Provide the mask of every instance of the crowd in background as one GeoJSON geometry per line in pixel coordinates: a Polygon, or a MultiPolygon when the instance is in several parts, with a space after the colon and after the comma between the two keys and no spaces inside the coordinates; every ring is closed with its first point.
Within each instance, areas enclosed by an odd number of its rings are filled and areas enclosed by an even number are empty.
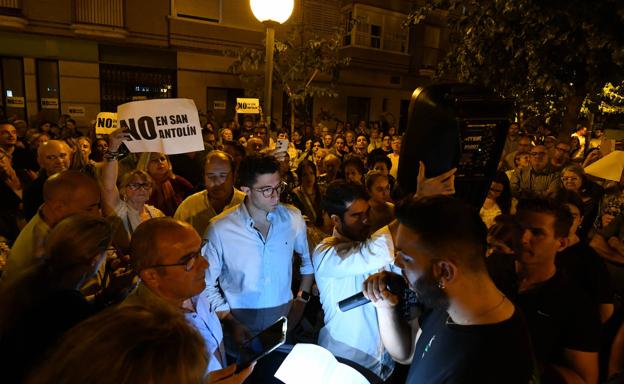
{"type": "MultiPolygon", "coordinates": [[[[0,359],[4,364],[18,356],[21,362],[11,367],[8,382],[85,382],[99,376],[98,382],[200,382],[212,371],[211,382],[242,382],[251,369],[236,376],[227,357],[229,337],[238,342],[238,330],[250,331],[242,312],[215,317],[214,300],[248,300],[226,292],[237,277],[227,262],[227,248],[238,240],[221,217],[244,209],[245,202],[274,198],[297,209],[284,213],[289,227],[295,228],[301,216],[306,246],[295,244],[288,299],[305,303],[289,331],[289,342],[317,342],[329,320],[321,288],[305,278],[318,272],[317,255],[324,239],[346,235],[346,214],[328,211],[328,189],[337,193],[342,182],[364,191],[366,206],[361,215],[363,238],[353,235],[349,239],[366,242],[396,220],[395,203],[407,197],[397,180],[402,137],[395,127],[364,121],[329,124],[304,124],[294,130],[269,128],[248,117],[218,126],[204,119],[202,130],[205,151],[172,155],[160,153],[126,153],[123,130],[110,135],[96,135],[93,128],[80,130],[67,115],[57,123],[43,121],[31,128],[23,121],[0,121],[0,266],[3,271],[0,283],[0,359]],[[179,260],[163,261],[164,246],[150,236],[166,237],[167,231],[180,232],[168,242],[189,244],[179,260]],[[177,303],[185,311],[145,310],[144,305],[154,300],[152,295],[177,303]],[[280,180],[255,189],[260,176],[272,174],[274,160],[280,180]],[[193,299],[203,291],[204,277],[209,291],[207,309],[193,299]],[[189,270],[200,276],[201,284],[186,288],[189,270]],[[181,280],[159,267],[182,266],[181,280]],[[223,251],[210,246],[227,233],[229,237],[223,251]],[[204,316],[199,326],[190,319],[189,313],[204,316]],[[87,364],[95,368],[88,374],[75,367],[87,364]],[[146,261],[150,251],[163,257],[146,261]],[[114,362],[101,356],[121,356],[114,362]]],[[[624,293],[624,193],[621,182],[590,177],[583,169],[603,157],[601,132],[581,124],[569,135],[554,136],[545,124],[533,129],[512,122],[498,170],[479,214],[487,229],[488,267],[495,283],[518,307],[555,305],[553,324],[533,326],[532,318],[528,322],[539,370],[545,383],[567,375],[566,368],[586,382],[597,382],[624,371],[624,332],[620,299],[624,293]],[[530,291],[536,297],[529,300],[521,285],[506,291],[504,274],[517,272],[504,256],[518,254],[518,246],[533,256],[547,247],[552,247],[553,270],[548,270],[549,262],[526,263],[540,289],[561,274],[566,279],[552,291],[530,291]],[[543,224],[538,214],[551,215],[558,222],[543,224]],[[561,287],[583,297],[568,300],[561,287]],[[558,330],[556,337],[546,335],[552,326],[558,330]]],[[[380,354],[372,361],[349,354],[344,355],[388,382],[405,382],[405,372],[386,365],[382,343],[380,354]]],[[[246,208],[265,247],[271,237],[272,218],[265,232],[250,206],[246,208]]],[[[293,307],[286,309],[290,321],[293,307]]]]}

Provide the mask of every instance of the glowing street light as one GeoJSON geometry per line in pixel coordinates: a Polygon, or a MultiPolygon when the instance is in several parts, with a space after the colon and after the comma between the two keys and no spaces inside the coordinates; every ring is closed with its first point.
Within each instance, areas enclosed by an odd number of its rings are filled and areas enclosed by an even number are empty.
{"type": "Polygon", "coordinates": [[[294,7],[294,0],[250,0],[250,7],[255,17],[266,26],[266,42],[265,81],[264,104],[268,127],[270,129],[271,113],[272,101],[271,103],[272,91],[273,55],[274,47],[274,29],[276,25],[286,22],[291,15],[294,7]]]}

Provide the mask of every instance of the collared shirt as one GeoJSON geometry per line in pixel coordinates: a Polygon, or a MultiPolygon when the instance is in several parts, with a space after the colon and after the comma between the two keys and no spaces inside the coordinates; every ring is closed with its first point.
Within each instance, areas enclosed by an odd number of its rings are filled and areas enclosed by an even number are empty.
{"type": "Polygon", "coordinates": [[[389,270],[394,259],[394,245],[388,226],[384,226],[363,242],[355,242],[343,236],[334,229],[332,237],[325,238],[314,250],[313,261],[316,282],[320,292],[320,300],[323,308],[325,326],[321,330],[319,336],[319,344],[329,350],[335,355],[354,361],[372,371],[385,380],[392,371],[393,364],[390,356],[385,351],[379,331],[376,308],[370,303],[342,313],[337,305],[339,301],[362,291],[362,286],[367,277],[383,269],[389,270]]]}
{"type": "Polygon", "coordinates": [[[293,251],[301,255],[301,264],[300,271],[302,275],[312,274],[313,270],[309,254],[305,223],[299,210],[289,205],[278,204],[274,210],[268,214],[267,218],[271,224],[266,238],[257,230],[244,202],[223,212],[212,220],[204,236],[206,243],[201,252],[210,264],[206,274],[207,292],[213,311],[226,312],[231,308],[247,309],[273,308],[289,303],[292,298],[291,292],[293,251]],[[223,293],[217,286],[217,281],[223,293]]]}
{"type": "Polygon", "coordinates": [[[11,248],[3,278],[9,274],[18,273],[31,264],[33,260],[43,256],[44,250],[43,248],[45,240],[51,228],[42,218],[39,211],[28,223],[22,230],[11,248]]]}
{"type": "MultiPolygon", "coordinates": [[[[196,230],[200,236],[203,236],[210,221],[213,217],[217,216],[217,213],[212,206],[208,197],[208,192],[204,190],[188,197],[178,206],[173,218],[184,221],[192,225],[196,230]]],[[[224,211],[239,204],[244,200],[245,194],[241,191],[235,188],[230,202],[224,207],[224,211]]]]}
{"type": "Polygon", "coordinates": [[[545,169],[539,172],[535,171],[532,167],[519,168],[514,172],[510,181],[511,192],[514,197],[519,198],[535,196],[540,197],[547,197],[557,192],[560,185],[560,173],[553,170],[549,164],[545,169]]]}
{"type": "MultiPolygon", "coordinates": [[[[217,315],[211,311],[205,291],[195,297],[188,299],[193,303],[187,307],[193,307],[195,311],[184,308],[179,310],[184,311],[185,319],[200,333],[204,340],[209,357],[207,372],[210,372],[224,368],[225,349],[223,343],[223,332],[217,315]]],[[[119,305],[123,306],[140,305],[148,307],[164,305],[170,305],[154,293],[141,282],[138,287],[119,305]]]]}

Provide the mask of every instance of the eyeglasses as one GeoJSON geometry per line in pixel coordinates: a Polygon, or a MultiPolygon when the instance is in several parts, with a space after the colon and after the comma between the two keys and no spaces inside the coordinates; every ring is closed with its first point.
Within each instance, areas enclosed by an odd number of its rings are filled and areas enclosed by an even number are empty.
{"type": "Polygon", "coordinates": [[[202,242],[201,246],[200,246],[199,250],[193,252],[186,255],[180,259],[181,261],[177,263],[169,264],[158,264],[150,266],[149,268],[162,268],[167,267],[184,266],[185,272],[189,272],[193,269],[196,264],[197,260],[201,255],[201,251],[206,242],[202,242]]]}
{"type": "Polygon", "coordinates": [[[254,190],[261,193],[265,198],[268,198],[272,197],[276,192],[278,196],[279,195],[286,189],[287,185],[285,182],[281,182],[275,187],[265,187],[260,189],[252,188],[254,190]]]}
{"type": "Polygon", "coordinates": [[[130,183],[126,186],[130,189],[134,191],[136,191],[140,189],[147,190],[151,189],[152,188],[152,184],[150,183],[130,183]]]}
{"type": "Polygon", "coordinates": [[[533,157],[542,157],[546,156],[546,152],[530,152],[530,156],[533,157]]]}

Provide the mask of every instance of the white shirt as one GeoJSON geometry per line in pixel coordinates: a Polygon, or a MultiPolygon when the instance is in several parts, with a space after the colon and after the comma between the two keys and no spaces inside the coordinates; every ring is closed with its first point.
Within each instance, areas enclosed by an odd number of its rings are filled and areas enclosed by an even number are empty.
{"type": "Polygon", "coordinates": [[[245,203],[242,203],[223,212],[212,220],[204,236],[206,243],[201,252],[210,264],[206,274],[206,289],[213,311],[226,312],[231,308],[242,309],[255,309],[276,307],[289,303],[292,299],[291,289],[293,252],[300,254],[302,261],[300,271],[302,275],[313,274],[313,269],[310,260],[305,223],[299,210],[289,205],[280,204],[266,216],[271,224],[266,240],[254,226],[254,222],[248,212],[245,203]],[[223,293],[217,288],[217,281],[223,293]]]}
{"type": "MultiPolygon", "coordinates": [[[[196,230],[200,236],[203,236],[210,221],[214,217],[218,215],[211,204],[206,190],[198,192],[186,198],[178,207],[173,218],[184,221],[192,225],[196,230]]],[[[225,210],[239,204],[244,200],[245,194],[241,191],[234,188],[234,189],[231,201],[223,208],[225,210]]]]}
{"type": "MultiPolygon", "coordinates": [[[[114,211],[114,214],[122,220],[125,229],[130,238],[134,230],[144,221],[141,217],[141,213],[130,206],[125,201],[121,200],[117,206],[114,211]]],[[[149,216],[149,218],[164,217],[164,213],[157,208],[151,205],[145,204],[145,208],[149,216]]]]}
{"type": "Polygon", "coordinates": [[[363,242],[355,242],[343,236],[334,229],[333,236],[324,239],[315,249],[312,257],[315,273],[315,279],[320,292],[320,300],[323,308],[325,325],[321,330],[319,336],[319,344],[337,356],[353,361],[365,367],[384,379],[392,372],[392,364],[390,356],[386,353],[379,332],[376,308],[370,303],[342,313],[336,304],[340,301],[362,291],[362,286],[367,277],[384,269],[389,269],[394,259],[394,245],[388,226],[384,226],[363,242]]]}

